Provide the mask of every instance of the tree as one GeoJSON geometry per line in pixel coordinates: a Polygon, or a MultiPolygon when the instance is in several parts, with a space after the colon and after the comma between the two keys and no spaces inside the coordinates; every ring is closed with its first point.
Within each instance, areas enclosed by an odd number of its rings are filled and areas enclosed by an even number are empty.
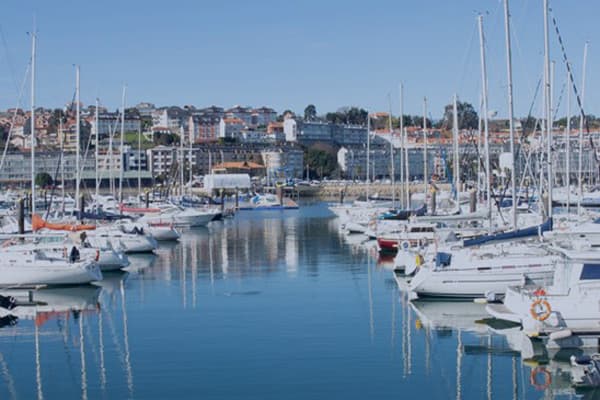
{"type": "Polygon", "coordinates": [[[284,119],[286,115],[287,114],[291,115],[293,118],[295,115],[291,110],[287,109],[283,112],[283,113],[278,116],[277,120],[280,122],[284,121],[284,119]]]}
{"type": "MultiPolygon", "coordinates": [[[[459,129],[476,129],[478,126],[478,114],[470,103],[457,101],[457,113],[459,129]]],[[[452,129],[453,117],[453,104],[449,104],[445,106],[444,113],[444,126],[452,129]]]]}
{"type": "Polygon", "coordinates": [[[307,121],[312,121],[316,120],[317,116],[317,113],[316,106],[312,104],[309,104],[304,110],[304,120],[307,121]]]}
{"type": "Polygon", "coordinates": [[[36,174],[35,181],[36,186],[44,187],[52,186],[53,180],[49,173],[43,172],[36,174]]]}
{"type": "Polygon", "coordinates": [[[337,153],[335,148],[321,143],[316,143],[305,150],[304,159],[307,164],[308,164],[311,176],[317,176],[321,179],[326,176],[329,177],[339,173],[337,162],[337,153]]]}

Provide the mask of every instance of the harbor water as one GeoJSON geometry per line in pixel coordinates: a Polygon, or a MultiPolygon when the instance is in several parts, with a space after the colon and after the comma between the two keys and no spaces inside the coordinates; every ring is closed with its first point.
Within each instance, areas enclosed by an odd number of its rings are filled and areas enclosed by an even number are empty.
{"type": "Polygon", "coordinates": [[[593,397],[595,393],[576,393],[564,373],[569,357],[556,357],[541,366],[523,362],[519,353],[510,348],[507,337],[493,332],[481,320],[485,318],[484,306],[473,303],[410,302],[393,277],[390,260],[381,260],[372,244],[341,235],[334,216],[323,203],[303,206],[298,210],[241,212],[232,219],[184,232],[179,243],[161,244],[155,255],[130,256],[129,272],[105,275],[105,280],[96,286],[39,290],[39,299],[55,309],[12,318],[4,317],[0,335],[0,398],[5,399],[180,399],[415,399],[521,399],[593,397]]]}

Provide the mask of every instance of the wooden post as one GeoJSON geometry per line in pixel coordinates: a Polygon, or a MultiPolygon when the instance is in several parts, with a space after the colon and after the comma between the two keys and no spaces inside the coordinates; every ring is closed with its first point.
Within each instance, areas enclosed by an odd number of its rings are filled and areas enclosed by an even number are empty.
{"type": "Polygon", "coordinates": [[[221,206],[220,204],[221,212],[225,211],[224,210],[224,205],[225,207],[224,201],[225,197],[225,193],[223,189],[220,189],[220,200],[221,206]]]}
{"type": "Polygon", "coordinates": [[[238,210],[239,208],[239,190],[236,186],[235,191],[235,209],[238,210]]]}
{"type": "Polygon", "coordinates": [[[276,188],[276,194],[280,205],[283,205],[283,190],[282,186],[277,185],[276,188]]]}
{"type": "Polygon", "coordinates": [[[469,200],[470,208],[470,212],[472,213],[476,212],[477,204],[477,193],[476,189],[471,189],[469,195],[470,193],[469,200]]]}
{"type": "Polygon", "coordinates": [[[25,198],[20,198],[18,202],[18,233],[21,235],[25,234],[24,233],[24,229],[25,203],[25,198]]]}
{"type": "Polygon", "coordinates": [[[80,197],[79,201],[80,209],[80,220],[83,220],[83,216],[85,208],[85,198],[83,194],[81,194],[80,197]]]}

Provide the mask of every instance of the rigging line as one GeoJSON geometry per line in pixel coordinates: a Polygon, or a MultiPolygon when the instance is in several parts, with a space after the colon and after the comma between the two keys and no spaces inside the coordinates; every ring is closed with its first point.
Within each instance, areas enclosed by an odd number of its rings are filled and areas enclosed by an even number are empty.
{"type": "Polygon", "coordinates": [[[559,95],[557,103],[554,109],[553,118],[552,116],[552,121],[555,121],[557,117],[560,106],[565,92],[565,88],[567,87],[567,82],[565,82],[561,87],[561,91],[559,95]]]}
{"type": "Polygon", "coordinates": [[[552,17],[552,21],[557,35],[564,62],[566,66],[573,89],[578,107],[580,111],[581,116],[585,122],[586,127],[586,131],[588,134],[591,148],[593,152],[596,163],[600,161],[591,135],[590,136],[589,122],[585,114],[583,107],[582,100],[577,89],[571,67],[571,65],[568,59],[563,41],[558,26],[555,15],[550,7],[549,11],[552,17]]]}
{"type": "Polygon", "coordinates": [[[0,25],[0,39],[2,42],[4,50],[6,60],[14,87],[17,94],[19,93],[19,88],[18,83],[16,79],[16,75],[14,65],[11,61],[10,53],[9,52],[6,37],[2,28],[2,25],[0,25]]]}
{"type": "MultiPolygon", "coordinates": [[[[521,48],[519,38],[517,34],[517,27],[520,25],[521,21],[520,19],[519,23],[515,23],[511,24],[511,31],[513,42],[513,47],[516,46],[517,53],[519,59],[523,59],[527,60],[530,57],[524,57],[521,48]]],[[[528,91],[531,92],[533,87],[532,82],[530,79],[530,74],[525,74],[526,78],[525,79],[527,86],[528,91]]],[[[521,14],[521,18],[525,18],[526,13],[529,0],[526,0],[523,4],[523,6],[521,14]]],[[[512,13],[511,16],[512,18],[512,13]]]]}
{"type": "Polygon", "coordinates": [[[31,61],[26,69],[23,81],[21,86],[20,93],[18,97],[17,104],[14,111],[11,123],[4,148],[2,156],[0,160],[0,171],[2,169],[8,149],[12,133],[15,123],[17,112],[20,108],[23,95],[25,87],[31,66],[31,61]]]}
{"type": "Polygon", "coordinates": [[[463,57],[463,61],[462,63],[463,69],[463,73],[460,78],[459,82],[458,87],[463,87],[464,83],[467,73],[467,66],[472,64],[467,62],[470,54],[471,54],[477,31],[477,25],[476,21],[473,25],[473,27],[470,38],[468,47],[467,47],[463,57]]]}

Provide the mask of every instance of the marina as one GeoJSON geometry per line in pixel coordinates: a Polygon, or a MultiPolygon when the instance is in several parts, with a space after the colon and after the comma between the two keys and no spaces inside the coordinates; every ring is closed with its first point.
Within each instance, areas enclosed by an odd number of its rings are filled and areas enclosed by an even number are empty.
{"type": "Polygon", "coordinates": [[[25,12],[6,6],[14,14],[45,9],[42,30],[35,22],[29,32],[23,81],[19,90],[11,53],[25,48],[6,39],[24,24],[0,26],[0,105],[7,103],[5,77],[12,78],[17,104],[0,112],[0,368],[0,398],[19,399],[361,399],[365,398],[482,399],[600,399],[600,119],[593,115],[595,80],[587,81],[589,41],[583,41],[583,58],[573,57],[572,38],[594,24],[573,21],[573,9],[550,0],[521,4],[514,19],[509,0],[495,1],[496,11],[471,9],[463,4],[376,4],[368,9],[349,3],[335,9],[306,0],[310,16],[281,6],[276,15],[266,4],[187,5],[184,10],[143,5],[149,16],[124,3],[99,41],[85,36],[104,11],[77,14],[34,1],[25,12]],[[142,55],[115,56],[119,46],[104,47],[140,34],[137,42],[151,43],[142,55]],[[74,54],[56,56],[69,25],[69,43],[83,43],[67,75],[58,67],[74,54]],[[287,100],[279,112],[269,106],[217,106],[211,101],[232,101],[232,92],[243,101],[287,100]],[[314,103],[294,112],[307,89],[329,108],[319,113],[314,103]],[[161,87],[159,101],[170,101],[173,92],[184,103],[161,105],[139,100],[161,87]],[[189,20],[191,15],[228,15],[217,24],[189,20]],[[335,57],[357,54],[358,46],[369,49],[367,57],[352,57],[352,62],[334,63],[335,57]],[[326,98],[333,92],[350,103],[334,110],[326,98]],[[111,66],[85,58],[90,48],[110,61],[111,66]],[[118,91],[102,80],[116,78],[113,67],[120,65],[118,91]],[[389,61],[373,63],[382,43],[389,61]],[[433,57],[450,61],[442,67],[423,60],[433,57]],[[369,96],[387,91],[386,104],[369,96]],[[457,69],[459,47],[464,53],[462,72],[457,69]],[[127,20],[127,15],[144,15],[144,22],[127,20]],[[452,37],[437,28],[453,25],[452,37]]]}
{"type": "Polygon", "coordinates": [[[188,398],[190,393],[202,393],[205,398],[311,398],[325,396],[361,398],[367,395],[382,398],[396,397],[399,392],[412,396],[471,399],[488,398],[526,399],[534,397],[571,398],[577,393],[565,374],[570,369],[568,356],[550,355],[536,365],[524,361],[507,336],[493,332],[479,321],[486,318],[485,305],[468,302],[411,301],[392,279],[392,264],[379,261],[373,243],[355,243],[340,232],[339,222],[322,203],[287,211],[240,212],[236,218],[185,231],[179,242],[161,244],[154,254],[131,255],[127,272],[107,272],[98,284],[56,289],[40,289],[33,298],[44,305],[16,307],[13,319],[0,329],[1,396],[5,398],[188,398]],[[552,378],[547,386],[542,379],[547,372],[552,378]],[[540,382],[531,383],[531,375],[540,376],[540,382]]]}

